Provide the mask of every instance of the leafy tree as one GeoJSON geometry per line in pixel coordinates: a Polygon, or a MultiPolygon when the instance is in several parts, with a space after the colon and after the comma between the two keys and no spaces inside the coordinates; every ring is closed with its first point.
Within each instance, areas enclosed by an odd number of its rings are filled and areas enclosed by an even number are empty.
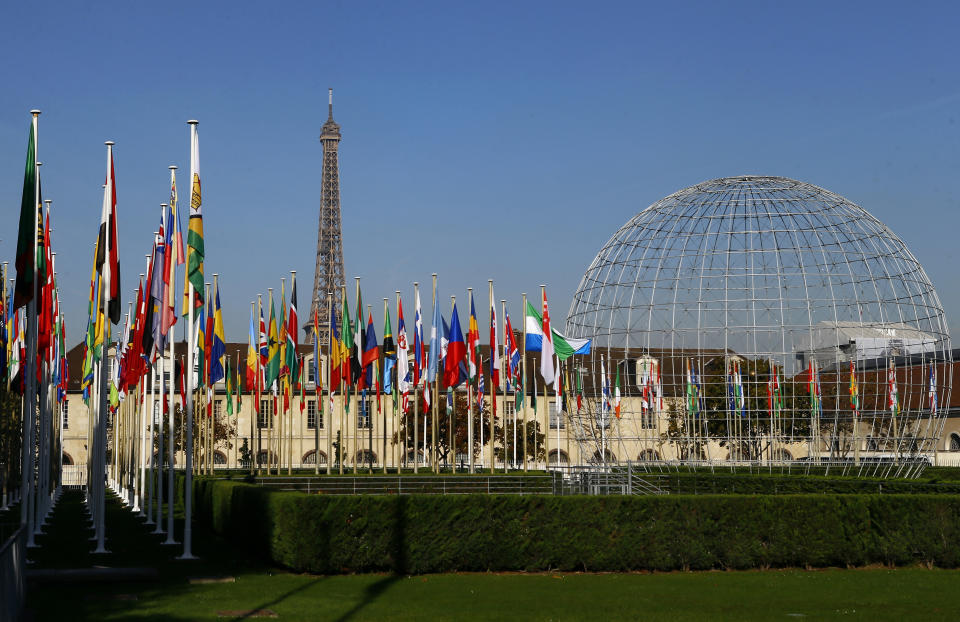
{"type": "MultiPolygon", "coordinates": [[[[466,455],[468,450],[468,438],[469,404],[467,394],[454,391],[454,405],[453,412],[448,414],[446,410],[446,395],[441,395],[438,407],[438,430],[437,439],[432,439],[432,411],[419,413],[419,422],[418,435],[423,436],[423,417],[427,416],[427,447],[434,445],[436,449],[438,462],[442,464],[451,464],[456,455],[466,455]],[[452,422],[454,429],[453,448],[450,444],[450,426],[452,422]]],[[[480,450],[480,426],[484,431],[484,446],[490,441],[488,433],[491,415],[490,409],[485,399],[473,404],[474,457],[478,457],[480,450]]],[[[394,444],[399,442],[405,447],[405,451],[417,451],[413,444],[414,409],[411,397],[410,408],[400,417],[400,428],[393,438],[394,444]]],[[[418,441],[422,445],[424,439],[418,437],[418,441]]],[[[421,412],[423,404],[421,400],[421,412]]]]}

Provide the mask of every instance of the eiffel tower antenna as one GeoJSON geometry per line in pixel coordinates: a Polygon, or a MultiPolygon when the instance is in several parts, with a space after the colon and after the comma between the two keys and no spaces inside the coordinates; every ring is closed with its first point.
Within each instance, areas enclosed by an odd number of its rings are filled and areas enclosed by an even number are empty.
{"type": "Polygon", "coordinates": [[[333,96],[331,87],[329,91],[328,117],[322,128],[320,139],[323,149],[321,194],[315,274],[309,317],[304,325],[305,341],[312,344],[315,336],[321,338],[320,345],[326,344],[328,338],[330,309],[326,301],[327,292],[332,292],[334,313],[341,308],[343,287],[345,283],[344,276],[339,178],[338,147],[341,138],[340,125],[333,120],[333,96]],[[320,326],[313,327],[314,309],[320,326]]]}

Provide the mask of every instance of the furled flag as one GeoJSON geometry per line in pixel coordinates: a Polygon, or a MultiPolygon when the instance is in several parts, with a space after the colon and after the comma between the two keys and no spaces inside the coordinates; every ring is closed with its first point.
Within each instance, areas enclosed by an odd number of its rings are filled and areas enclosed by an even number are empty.
{"type": "Polygon", "coordinates": [[[35,292],[36,266],[35,246],[36,242],[38,208],[41,203],[37,193],[36,129],[37,117],[34,117],[31,123],[26,157],[15,265],[17,272],[14,295],[13,309],[18,309],[32,300],[35,292]]]}
{"type": "Polygon", "coordinates": [[[414,337],[414,359],[413,378],[414,386],[420,385],[425,363],[422,324],[422,315],[419,291],[415,291],[415,314],[414,337]]]}
{"type": "Polygon", "coordinates": [[[121,316],[120,273],[117,245],[117,225],[115,173],[111,148],[108,158],[106,178],[98,243],[99,254],[97,260],[98,271],[101,275],[107,306],[107,316],[113,324],[118,324],[121,316]]]}
{"type": "MultiPolygon", "coordinates": [[[[590,354],[592,343],[590,339],[576,339],[565,337],[555,329],[551,329],[553,350],[562,362],[574,354],[590,354]]],[[[543,334],[543,321],[540,313],[527,301],[525,322],[526,328],[526,352],[537,352],[542,350],[543,334]]]]}
{"type": "Polygon", "coordinates": [[[182,411],[185,411],[186,405],[186,385],[185,370],[186,366],[183,356],[178,364],[180,371],[179,393],[180,395],[180,402],[182,411]]]}
{"type": "Polygon", "coordinates": [[[513,331],[511,322],[508,310],[505,315],[505,326],[506,334],[505,347],[507,351],[506,357],[508,368],[508,377],[512,379],[515,385],[519,382],[520,372],[520,354],[513,331]]]}
{"type": "Polygon", "coordinates": [[[276,383],[280,374],[280,356],[275,309],[271,291],[270,300],[269,329],[268,340],[268,359],[264,374],[264,390],[271,389],[276,396],[276,383]]]}
{"type": "MultiPolygon", "coordinates": [[[[547,299],[544,289],[542,296],[542,332],[543,336],[541,348],[541,360],[540,371],[545,383],[549,385],[553,383],[555,379],[554,360],[554,352],[551,327],[547,299]]],[[[619,410],[617,414],[619,419],[619,410]]]]}
{"type": "Polygon", "coordinates": [[[227,398],[226,413],[230,415],[234,414],[233,397],[236,392],[235,377],[232,371],[231,366],[230,357],[226,357],[225,366],[225,390],[227,398]]]}
{"type": "Polygon", "coordinates": [[[167,246],[168,236],[165,228],[166,210],[161,207],[161,219],[159,231],[152,261],[152,269],[150,283],[148,308],[150,321],[147,325],[147,331],[151,333],[152,345],[157,351],[162,351],[166,345],[165,332],[163,328],[162,318],[163,312],[163,300],[165,287],[164,272],[167,263],[166,257],[169,252],[167,246]]]}
{"type": "Polygon", "coordinates": [[[859,407],[858,385],[857,383],[855,362],[851,360],[849,364],[850,368],[850,383],[849,387],[850,401],[851,408],[855,417],[858,417],[859,407]]]}
{"type": "Polygon", "coordinates": [[[461,372],[466,354],[466,347],[460,325],[456,304],[454,302],[452,313],[444,369],[444,384],[449,388],[456,388],[462,381],[461,372]]]}
{"type": "MultiPolygon", "coordinates": [[[[815,416],[820,415],[821,409],[819,379],[818,369],[815,362],[812,359],[809,364],[809,368],[808,372],[809,378],[809,388],[811,409],[811,413],[815,416]]],[[[774,387],[775,391],[775,399],[779,399],[779,378],[776,378],[774,387]]],[[[779,405],[775,402],[775,410],[779,405]]]]}
{"type": "Polygon", "coordinates": [[[477,358],[479,347],[480,338],[474,303],[473,295],[471,290],[470,295],[470,314],[467,338],[467,347],[469,362],[469,382],[474,383],[477,377],[477,358]]]}
{"type": "Polygon", "coordinates": [[[297,294],[295,275],[292,276],[290,308],[286,328],[286,359],[285,363],[289,370],[290,378],[298,378],[300,375],[298,367],[299,359],[297,353],[298,339],[297,294]]]}
{"type": "Polygon", "coordinates": [[[185,283],[183,314],[186,315],[189,309],[189,285],[193,284],[194,294],[194,312],[203,305],[204,287],[203,263],[205,258],[199,157],[198,132],[196,124],[191,124],[191,143],[190,172],[191,194],[189,212],[187,244],[187,276],[185,283]]]}
{"type": "Polygon", "coordinates": [[[579,413],[582,407],[583,395],[582,371],[577,367],[575,374],[576,381],[577,403],[577,412],[579,413]]]}
{"type": "Polygon", "coordinates": [[[342,356],[341,361],[341,381],[347,385],[347,390],[358,379],[354,377],[353,371],[352,356],[354,344],[354,336],[348,308],[348,301],[344,293],[341,316],[341,341],[342,347],[341,352],[342,356]]]}
{"type": "Polygon", "coordinates": [[[696,370],[691,360],[687,358],[686,365],[686,383],[687,405],[688,412],[695,418],[699,413],[699,401],[697,391],[697,386],[696,370]]]}
{"type": "Polygon", "coordinates": [[[621,404],[620,381],[619,364],[616,371],[616,377],[614,391],[614,409],[616,418],[619,419],[621,415],[621,404]]]}
{"type": "Polygon", "coordinates": [[[330,379],[329,391],[332,392],[340,390],[343,368],[343,358],[344,348],[339,336],[335,313],[331,312],[329,320],[329,328],[330,340],[328,356],[329,359],[330,379]]]}
{"type": "Polygon", "coordinates": [[[383,392],[387,394],[392,394],[395,386],[393,379],[397,361],[397,349],[393,337],[389,309],[387,309],[385,315],[383,347],[384,359],[383,384],[383,392]]]}
{"type": "Polygon", "coordinates": [[[936,415],[938,412],[938,402],[936,380],[936,373],[934,364],[932,361],[929,366],[928,387],[928,402],[931,415],[936,415]]]}
{"type": "Polygon", "coordinates": [[[184,252],[177,205],[177,195],[175,169],[171,169],[171,190],[170,203],[167,208],[166,219],[166,247],[165,264],[163,272],[164,289],[163,294],[163,312],[161,320],[162,332],[166,335],[177,320],[176,308],[176,267],[185,264],[184,252]]]}
{"type": "Polygon", "coordinates": [[[253,390],[256,381],[258,365],[258,356],[256,348],[257,340],[254,321],[254,310],[251,308],[249,327],[248,342],[245,370],[245,381],[248,390],[253,390]]]}
{"type": "Polygon", "coordinates": [[[364,383],[363,388],[370,388],[376,390],[374,382],[374,367],[379,359],[379,348],[372,318],[372,314],[369,314],[363,341],[364,341],[364,350],[361,362],[364,372],[364,383]]]}
{"type": "Polygon", "coordinates": [[[433,383],[437,377],[438,369],[440,364],[442,331],[442,321],[439,304],[439,296],[435,296],[433,315],[430,337],[428,358],[427,377],[427,381],[433,383]]]}
{"type": "Polygon", "coordinates": [[[212,386],[217,382],[229,376],[229,371],[225,370],[224,360],[226,352],[224,330],[219,295],[219,287],[217,283],[215,290],[215,306],[213,328],[211,340],[210,367],[210,386],[212,386]]]}
{"type": "Polygon", "coordinates": [[[601,364],[600,371],[602,386],[602,411],[607,412],[611,409],[610,398],[611,397],[610,390],[610,384],[608,375],[605,368],[605,361],[604,357],[601,357],[601,364]]]}
{"type": "MultiPolygon", "coordinates": [[[[500,381],[500,371],[501,367],[500,360],[500,349],[498,341],[499,337],[498,330],[498,322],[496,312],[495,295],[494,297],[491,288],[490,309],[490,334],[489,338],[490,352],[490,374],[492,386],[495,394],[500,381]]],[[[493,408],[496,409],[496,399],[493,400],[493,408]]]]}
{"type": "MultiPolygon", "coordinates": [[[[321,394],[323,384],[322,379],[321,361],[319,345],[319,330],[318,305],[314,305],[314,320],[313,324],[314,330],[313,348],[314,376],[313,380],[318,398],[321,394]]],[[[317,406],[321,411],[323,407],[322,400],[318,400],[317,406]]]]}
{"type": "Polygon", "coordinates": [[[888,370],[888,406],[893,417],[899,415],[899,405],[897,384],[896,377],[896,361],[890,358],[888,370]]]}
{"type": "Polygon", "coordinates": [[[397,382],[399,391],[402,397],[402,412],[406,412],[407,406],[407,397],[410,389],[411,379],[409,367],[409,344],[406,331],[402,305],[402,299],[398,298],[398,327],[397,344],[398,358],[397,382]]]}
{"type": "Polygon", "coordinates": [[[357,293],[357,302],[356,313],[354,317],[355,321],[353,325],[353,347],[351,355],[351,372],[353,376],[353,380],[358,386],[358,391],[367,379],[363,373],[364,366],[362,362],[365,350],[365,323],[363,319],[362,294],[358,286],[357,293]]]}

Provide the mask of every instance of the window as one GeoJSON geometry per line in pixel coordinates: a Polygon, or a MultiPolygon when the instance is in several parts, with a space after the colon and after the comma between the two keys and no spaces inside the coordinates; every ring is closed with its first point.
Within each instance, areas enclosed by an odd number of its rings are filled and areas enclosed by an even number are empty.
{"type": "Polygon", "coordinates": [[[223,413],[223,400],[218,399],[214,400],[213,407],[213,411],[214,417],[221,417],[223,413]]]}
{"type": "Polygon", "coordinates": [[[363,400],[358,400],[357,405],[357,427],[359,428],[368,429],[372,427],[372,411],[375,406],[375,402],[372,398],[365,401],[365,408],[363,400]]]}
{"type": "Polygon", "coordinates": [[[363,464],[377,464],[377,457],[376,453],[371,451],[368,449],[364,449],[356,452],[356,462],[358,465],[363,464]]]}
{"type": "MultiPolygon", "coordinates": [[[[308,429],[313,429],[317,428],[318,420],[318,411],[317,413],[318,400],[312,399],[307,401],[306,407],[307,415],[307,425],[308,429]]],[[[319,425],[320,429],[323,429],[323,423],[322,412],[319,418],[319,425]]]]}
{"type": "Polygon", "coordinates": [[[516,406],[515,399],[511,399],[508,395],[504,402],[504,416],[512,418],[516,413],[516,406]]]}
{"type": "MultiPolygon", "coordinates": [[[[313,449],[305,454],[302,460],[302,464],[307,465],[311,465],[316,464],[317,460],[317,455],[313,449]]],[[[327,456],[322,450],[319,454],[319,465],[326,465],[327,461],[327,456]]]]}
{"type": "Polygon", "coordinates": [[[227,465],[227,458],[225,454],[218,450],[213,451],[213,461],[214,465],[227,465]]]}
{"type": "Polygon", "coordinates": [[[648,407],[641,407],[642,411],[641,416],[641,429],[655,429],[655,414],[653,409],[648,407]]]}
{"type": "Polygon", "coordinates": [[[258,416],[258,427],[262,429],[269,427],[270,418],[273,414],[273,408],[274,404],[272,399],[262,399],[260,403],[260,408],[258,416]]]}
{"type": "Polygon", "coordinates": [[[557,430],[559,425],[559,429],[565,429],[565,424],[562,417],[556,412],[556,400],[551,400],[548,402],[549,422],[550,429],[557,430]]]}
{"type": "Polygon", "coordinates": [[[569,459],[567,453],[561,449],[558,454],[558,450],[550,450],[548,457],[548,465],[556,466],[558,465],[569,465],[569,459]]]}
{"type": "Polygon", "coordinates": [[[956,433],[951,433],[949,441],[949,450],[955,452],[960,450],[960,436],[956,433]]]}
{"type": "Polygon", "coordinates": [[[62,429],[67,430],[69,427],[69,421],[68,414],[69,416],[68,407],[69,403],[68,400],[64,400],[61,405],[62,417],[62,429]]]}

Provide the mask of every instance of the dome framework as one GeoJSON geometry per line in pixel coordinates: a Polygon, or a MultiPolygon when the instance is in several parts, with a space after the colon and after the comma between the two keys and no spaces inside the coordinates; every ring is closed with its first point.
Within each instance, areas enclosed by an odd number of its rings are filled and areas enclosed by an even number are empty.
{"type": "Polygon", "coordinates": [[[577,364],[594,396],[570,421],[582,450],[601,457],[621,446],[628,456],[659,463],[704,462],[712,464],[817,465],[860,474],[907,475],[917,473],[942,432],[943,414],[937,406],[948,402],[952,378],[948,328],[941,303],[922,266],[899,237],[867,211],[839,195],[810,184],[781,177],[742,176],[711,180],[676,192],[638,213],[613,235],[586,270],[567,314],[567,335],[594,338],[592,358],[577,364]],[[607,377],[620,370],[625,406],[617,419],[607,414],[600,367],[607,377]]]}

